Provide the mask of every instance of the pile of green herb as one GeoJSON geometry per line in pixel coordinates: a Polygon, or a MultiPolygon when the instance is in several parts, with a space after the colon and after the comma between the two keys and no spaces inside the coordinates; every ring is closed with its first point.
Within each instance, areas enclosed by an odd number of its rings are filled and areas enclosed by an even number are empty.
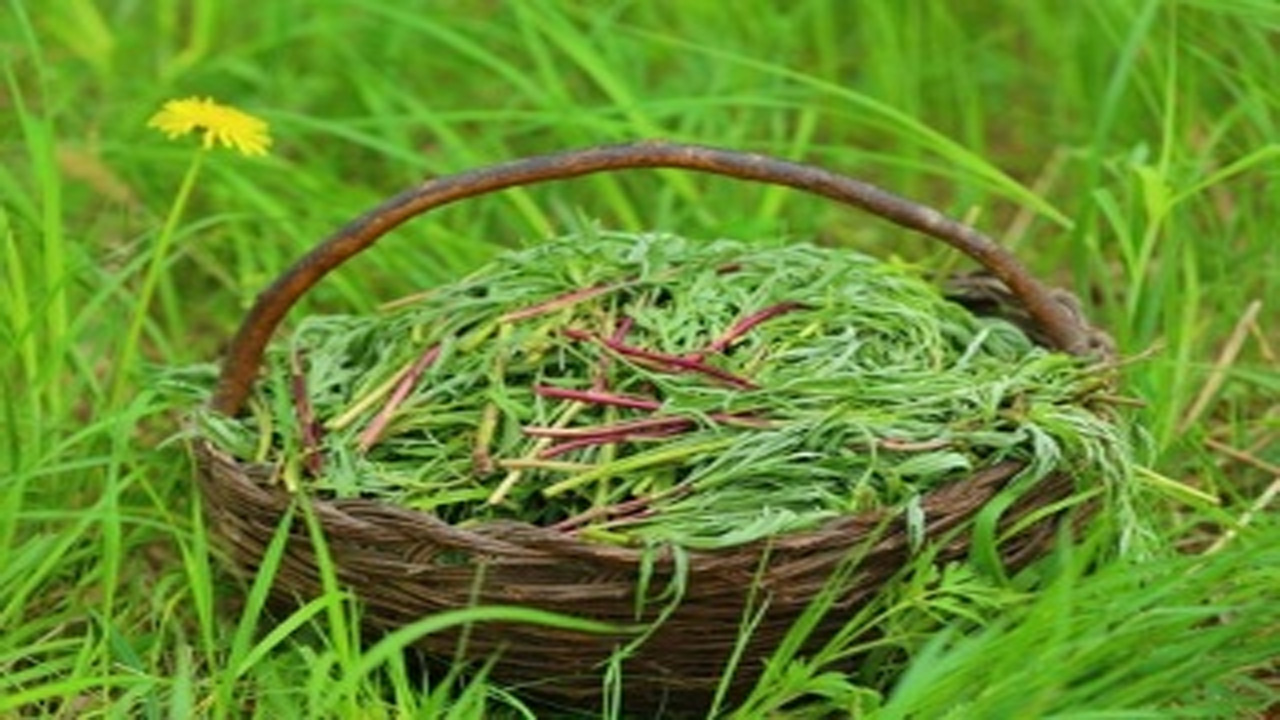
{"type": "Polygon", "coordinates": [[[688,547],[725,547],[771,534],[810,529],[837,515],[916,502],[922,494],[1006,458],[1025,459],[1027,482],[1060,468],[1118,488],[1129,471],[1129,453],[1122,429],[1087,407],[1104,383],[1078,359],[1041,349],[1006,321],[975,317],[908,268],[851,252],[797,244],[763,248],[730,241],[692,242],[673,236],[594,233],[560,240],[502,257],[460,282],[394,303],[377,315],[310,317],[268,354],[266,374],[242,419],[202,415],[202,431],[241,459],[277,464],[283,482],[332,497],[366,497],[432,512],[455,524],[510,517],[607,542],[675,542],[688,547]]]}

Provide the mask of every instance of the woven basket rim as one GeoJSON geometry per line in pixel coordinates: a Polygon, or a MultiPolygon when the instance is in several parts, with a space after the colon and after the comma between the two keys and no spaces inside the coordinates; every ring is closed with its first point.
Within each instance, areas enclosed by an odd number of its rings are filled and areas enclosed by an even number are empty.
{"type": "MultiPolygon", "coordinates": [[[[449,538],[451,544],[497,554],[517,554],[526,549],[552,550],[572,556],[612,561],[625,564],[653,561],[653,549],[673,545],[665,542],[651,547],[606,544],[583,539],[571,533],[515,519],[481,519],[464,527],[444,521],[435,513],[370,498],[335,498],[308,491],[294,491],[269,480],[275,469],[271,464],[240,460],[205,437],[196,437],[190,444],[199,460],[232,467],[244,482],[252,484],[260,493],[260,502],[282,516],[289,505],[302,498],[329,519],[362,516],[373,514],[415,523],[433,532],[433,539],[449,538]]],[[[761,551],[800,551],[820,545],[835,537],[900,518],[902,503],[829,517],[811,528],[771,535],[743,543],[721,547],[681,548],[694,565],[709,559],[722,559],[740,554],[757,557],[761,551]]],[[[968,495],[973,487],[999,486],[1003,490],[1012,490],[1027,463],[1017,460],[1002,460],[919,495],[925,518],[968,495]]],[[[1046,476],[1028,487],[1051,481],[1046,476]]]]}
{"type": "MultiPolygon", "coordinates": [[[[212,532],[226,545],[235,567],[253,571],[292,505],[301,499],[311,507],[335,553],[340,579],[354,587],[369,610],[363,621],[384,630],[415,616],[468,601],[474,588],[467,577],[437,563],[443,551],[463,550],[474,573],[473,558],[498,561],[484,589],[500,600],[541,599],[543,608],[577,613],[581,596],[588,596],[602,614],[631,616],[638,568],[648,562],[660,573],[676,572],[673,545],[638,547],[605,544],[520,520],[481,520],[464,527],[448,523],[433,512],[368,498],[331,498],[310,490],[293,491],[272,479],[273,466],[235,458],[188,422],[197,478],[212,532]]],[[[870,211],[897,224],[946,242],[985,266],[967,278],[954,278],[944,292],[969,309],[1009,319],[1042,345],[1081,355],[1112,357],[1115,345],[1086,319],[1072,295],[1040,285],[1007,250],[988,237],[933,210],[852,179],[810,166],[703,146],[650,142],[595,148],[524,159],[432,180],[391,198],[325,240],[261,294],[232,341],[209,408],[236,415],[249,392],[269,338],[290,307],[323,276],[407,219],[450,202],[509,187],[626,168],[674,167],[797,188],[870,211]]],[[[691,605],[673,613],[629,662],[639,663],[641,681],[627,688],[646,704],[673,691],[705,694],[715,689],[722,666],[713,664],[733,649],[744,585],[760,579],[776,588],[775,604],[759,626],[764,641],[780,639],[840,561],[868,542],[869,567],[850,591],[852,598],[879,591],[915,550],[900,503],[830,518],[817,526],[718,548],[682,548],[680,561],[693,582],[691,605]],[[688,641],[711,660],[682,656],[688,641]],[[759,576],[761,558],[767,554],[770,563],[759,576]],[[869,539],[869,529],[884,530],[869,539]]],[[[1097,508],[1088,493],[1079,493],[1076,471],[1056,470],[1031,482],[1020,482],[1026,462],[1004,459],[921,493],[925,542],[938,544],[936,561],[962,558],[970,551],[969,522],[1004,494],[995,516],[1001,536],[999,556],[1008,567],[1019,567],[1044,554],[1062,520],[1079,505],[1087,517],[1097,508]]],[[[523,655],[511,653],[510,677],[538,680],[536,657],[555,657],[572,677],[547,691],[550,695],[577,700],[599,698],[600,682],[590,677],[591,659],[611,646],[560,632],[521,635],[523,655]]],[[[272,594],[296,595],[320,591],[314,551],[294,520],[272,594]]],[[[507,647],[505,639],[476,632],[468,636],[493,652],[507,647]]],[[[450,653],[449,638],[423,637],[420,642],[429,653],[450,653]]],[[[760,650],[754,637],[743,656],[760,650]]]]}
{"type": "MultiPolygon", "coordinates": [[[[187,423],[198,456],[237,467],[237,471],[261,490],[260,500],[281,512],[299,495],[330,515],[351,517],[350,509],[363,516],[371,511],[430,527],[437,539],[448,538],[452,545],[506,555],[519,554],[522,548],[552,548],[568,557],[583,557],[629,564],[654,561],[654,548],[617,545],[583,540],[576,535],[516,519],[483,519],[462,526],[444,521],[432,511],[409,508],[384,500],[363,497],[339,498],[308,490],[291,491],[270,481],[275,466],[244,460],[219,447],[212,439],[200,433],[189,417],[187,423]]],[[[811,528],[775,534],[743,543],[717,548],[682,548],[692,563],[700,563],[707,557],[728,558],[735,550],[756,557],[765,546],[772,550],[810,546],[838,535],[852,524],[885,523],[901,513],[902,502],[862,511],[845,513],[825,520],[811,528]]],[[[1050,345],[1031,318],[1020,312],[1011,293],[988,273],[982,270],[950,276],[941,286],[948,299],[968,307],[976,314],[1004,318],[1023,330],[1040,346],[1050,345]]],[[[968,484],[993,480],[1004,486],[1012,483],[1027,465],[1025,461],[1001,460],[939,485],[919,495],[926,517],[940,505],[965,494],[968,484]]],[[[1078,299],[1069,291],[1054,289],[1054,297],[1085,330],[1089,346],[1096,355],[1110,360],[1116,347],[1108,334],[1087,322],[1078,299]]],[[[671,559],[659,546],[658,561],[671,559]]]]}

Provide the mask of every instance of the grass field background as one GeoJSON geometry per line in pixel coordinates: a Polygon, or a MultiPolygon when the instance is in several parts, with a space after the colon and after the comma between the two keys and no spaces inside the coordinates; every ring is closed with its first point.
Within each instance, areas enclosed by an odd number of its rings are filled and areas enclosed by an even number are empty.
{"type": "MultiPolygon", "coordinates": [[[[1041,276],[1075,291],[1133,361],[1125,368],[1122,392],[1143,402],[1128,413],[1150,436],[1143,457],[1155,551],[1091,569],[1064,554],[1054,580],[992,619],[949,614],[929,592],[904,601],[953,619],[950,631],[917,639],[908,623],[898,628],[912,649],[905,675],[841,677],[797,659],[732,714],[816,716],[828,710],[879,717],[1258,717],[1276,702],[1280,635],[1280,528],[1272,498],[1280,482],[1280,6],[1268,0],[1083,0],[1071,3],[794,0],[727,3],[276,0],[249,8],[226,0],[8,0],[0,12],[0,587],[0,716],[518,717],[545,713],[494,682],[417,676],[390,644],[363,648],[351,638],[359,609],[337,588],[280,625],[259,624],[255,594],[219,573],[194,500],[191,464],[175,435],[183,401],[160,389],[156,369],[212,361],[261,287],[316,241],[381,199],[422,179],[527,154],[652,136],[767,152],[853,174],[971,221],[1011,247],[1041,276]],[[276,143],[266,159],[210,152],[166,246],[158,242],[198,143],[167,140],[145,124],[167,99],[208,94],[268,120],[276,143]],[[777,709],[805,693],[817,701],[777,709]]],[[[667,229],[690,237],[809,238],[944,269],[964,264],[951,252],[820,199],[665,170],[590,178],[467,202],[407,226],[325,282],[296,313],[355,311],[456,277],[504,248],[533,244],[588,217],[616,230],[667,229]]]]}

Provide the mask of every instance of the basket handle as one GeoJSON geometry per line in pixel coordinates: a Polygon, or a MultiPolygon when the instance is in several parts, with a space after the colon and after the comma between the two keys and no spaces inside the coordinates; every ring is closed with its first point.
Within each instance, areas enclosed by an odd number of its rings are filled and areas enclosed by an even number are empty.
{"type": "Polygon", "coordinates": [[[1057,349],[1076,354],[1088,352],[1088,329],[1043,286],[1010,252],[985,235],[930,208],[892,194],[869,184],[812,166],[766,156],[704,146],[654,141],[594,147],[525,158],[434,179],[395,195],[338,230],[305,255],[259,295],[229,346],[211,402],[212,410],[229,415],[237,415],[249,393],[271,335],[295,302],[332,269],[379,240],[384,234],[417,215],[452,202],[508,188],[628,168],[677,168],[796,188],[866,210],[899,225],[943,241],[970,256],[1005,284],[1057,349]]]}

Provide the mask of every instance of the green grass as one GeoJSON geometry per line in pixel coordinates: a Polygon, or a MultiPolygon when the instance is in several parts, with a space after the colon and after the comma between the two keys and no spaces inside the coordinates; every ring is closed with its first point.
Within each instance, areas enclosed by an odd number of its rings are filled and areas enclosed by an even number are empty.
{"type": "MultiPolygon", "coordinates": [[[[710,3],[408,2],[275,0],[247,13],[230,1],[7,0],[0,34],[0,502],[0,715],[481,717],[541,713],[483,674],[464,681],[410,667],[396,649],[413,635],[512,609],[478,608],[424,621],[370,648],[355,642],[359,608],[337,582],[291,616],[260,618],[265,580],[243,586],[220,573],[196,504],[190,464],[174,434],[182,407],[155,387],[155,368],[214,360],[257,290],[314,242],[382,198],[423,178],[535,152],[654,136],[765,151],[845,171],[969,219],[1013,247],[1041,275],[1076,291],[1129,356],[1123,391],[1145,401],[1131,415],[1150,432],[1149,464],[1164,476],[1222,498],[1217,507],[1156,495],[1145,508],[1164,551],[1144,564],[1088,564],[1086,552],[1065,552],[1002,587],[963,576],[920,579],[857,620],[888,630],[877,661],[855,676],[828,674],[815,658],[781,658],[738,716],[759,717],[806,693],[820,700],[795,716],[835,707],[876,717],[1242,717],[1275,703],[1280,620],[1276,573],[1280,523],[1259,501],[1280,474],[1279,274],[1275,269],[1280,183],[1280,8],[1266,0],[929,3],[892,0],[710,3]],[[165,99],[208,94],[270,120],[277,145],[268,159],[209,155],[150,290],[147,269],[193,150],[144,127],[165,99]],[[144,294],[152,298],[135,337],[130,327],[144,294]],[[893,646],[912,658],[899,675],[893,646]]],[[[814,238],[944,269],[962,264],[952,253],[815,198],[665,170],[589,178],[463,203],[405,227],[321,285],[295,314],[358,310],[457,277],[505,247],[529,245],[591,217],[616,230],[673,230],[690,237],[814,238]]]]}

